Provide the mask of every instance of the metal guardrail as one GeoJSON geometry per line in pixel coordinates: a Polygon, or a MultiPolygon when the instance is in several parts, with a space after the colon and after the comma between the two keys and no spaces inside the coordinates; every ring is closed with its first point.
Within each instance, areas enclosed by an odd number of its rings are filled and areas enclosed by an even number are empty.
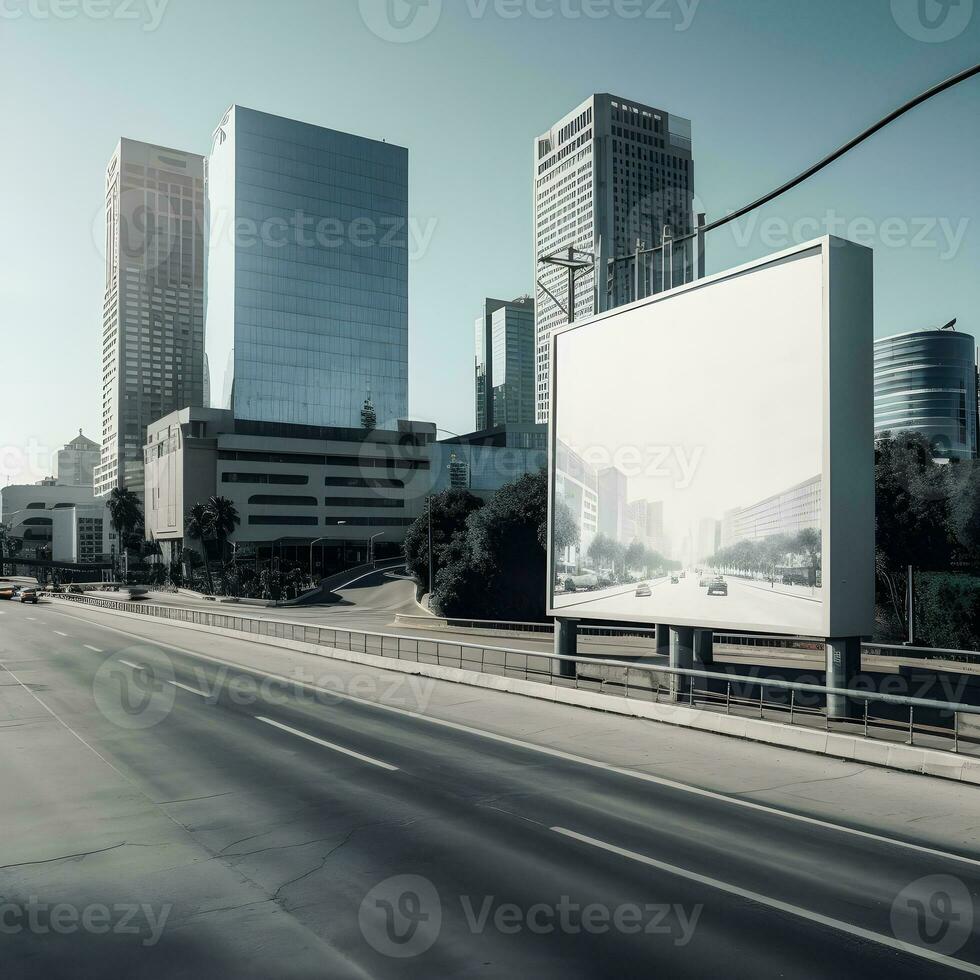
{"type": "MultiPolygon", "coordinates": [[[[742,633],[726,631],[715,631],[714,636],[716,642],[766,648],[823,651],[825,642],[819,637],[798,636],[792,637],[776,634],[742,633]]],[[[869,641],[862,643],[862,651],[870,655],[881,655],[885,652],[892,653],[911,659],[947,659],[980,664],[980,651],[905,645],[869,641]]],[[[497,620],[463,619],[452,617],[435,617],[436,622],[444,622],[451,627],[553,634],[553,623],[497,620]]],[[[580,624],[577,632],[582,636],[634,636],[655,638],[656,627],[621,627],[580,624]]],[[[409,614],[398,614],[398,620],[415,620],[420,625],[432,625],[433,617],[409,614]]]]}
{"type": "Polygon", "coordinates": [[[842,730],[868,737],[887,738],[898,734],[913,746],[917,733],[959,753],[963,743],[980,755],[980,722],[965,735],[961,733],[961,715],[980,716],[980,706],[799,682],[585,656],[567,657],[548,652],[523,650],[478,643],[333,626],[313,625],[147,603],[65,594],[56,598],[99,607],[120,610],[158,619],[232,630],[247,636],[276,638],[377,656],[517,677],[546,684],[592,688],[603,694],[637,700],[667,701],[684,705],[767,718],[766,712],[789,724],[842,730]],[[827,695],[843,695],[849,702],[864,706],[855,718],[833,718],[825,709],[827,695]],[[871,713],[871,705],[890,705],[908,709],[907,719],[901,722],[871,713]],[[938,715],[934,721],[949,721],[948,725],[921,723],[922,711],[938,715]],[[782,692],[783,698],[772,698],[772,691],[782,692]],[[915,711],[920,711],[920,722],[916,724],[915,711]],[[707,687],[712,682],[724,691],[707,687]]]}

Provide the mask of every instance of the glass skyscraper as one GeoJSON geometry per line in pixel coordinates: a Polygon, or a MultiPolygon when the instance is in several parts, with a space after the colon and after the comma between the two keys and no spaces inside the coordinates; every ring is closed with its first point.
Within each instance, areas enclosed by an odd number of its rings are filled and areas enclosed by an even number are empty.
{"type": "Polygon", "coordinates": [[[370,396],[381,428],[407,415],[408,319],[408,160],[407,149],[232,105],[216,128],[209,158],[207,187],[209,248],[206,299],[206,342],[212,407],[229,408],[242,420],[359,428],[364,400],[370,396]]]}
{"type": "Polygon", "coordinates": [[[957,331],[932,329],[900,334],[876,340],[874,344],[874,421],[876,437],[887,431],[896,434],[901,431],[918,432],[928,439],[935,455],[940,458],[971,459],[977,455],[978,421],[977,376],[973,335],[957,331]]]}
{"type": "Polygon", "coordinates": [[[475,400],[476,430],[482,430],[503,425],[533,424],[535,420],[535,391],[534,386],[535,352],[534,303],[530,297],[522,297],[511,301],[489,299],[485,301],[483,315],[477,319],[475,326],[475,400]]]}

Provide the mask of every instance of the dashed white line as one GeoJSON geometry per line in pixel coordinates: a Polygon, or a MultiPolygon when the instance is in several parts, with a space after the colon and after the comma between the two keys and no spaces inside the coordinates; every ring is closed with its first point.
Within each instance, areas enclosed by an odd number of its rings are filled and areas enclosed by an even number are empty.
{"type": "Polygon", "coordinates": [[[203,692],[197,689],[169,679],[166,683],[167,683],[175,687],[206,699],[210,698],[210,696],[207,692],[203,692]]]}
{"type": "Polygon", "coordinates": [[[355,758],[361,761],[371,764],[389,771],[399,771],[397,767],[324,740],[312,735],[290,727],[263,716],[255,716],[257,720],[329,749],[355,758]]]}
{"type": "Polygon", "coordinates": [[[129,667],[135,670],[144,670],[145,668],[141,665],[139,665],[123,659],[120,659],[119,662],[124,665],[129,667]]]}
{"type": "Polygon", "coordinates": [[[904,942],[894,937],[878,933],[726,882],[706,876],[576,832],[556,825],[550,829],[561,835],[659,870],[793,916],[869,941],[972,975],[980,976],[980,966],[939,953],[927,948],[904,942]]]}
{"type": "Polygon", "coordinates": [[[91,651],[97,653],[102,653],[102,650],[93,646],[87,644],[83,644],[83,648],[91,651]]]}
{"type": "Polygon", "coordinates": [[[62,637],[67,638],[69,637],[69,634],[56,630],[53,630],[52,632],[62,637]]]}

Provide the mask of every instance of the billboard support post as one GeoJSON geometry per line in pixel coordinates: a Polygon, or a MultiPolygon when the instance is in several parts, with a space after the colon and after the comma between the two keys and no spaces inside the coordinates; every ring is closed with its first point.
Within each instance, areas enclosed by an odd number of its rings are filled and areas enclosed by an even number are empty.
{"type": "MultiPolygon", "coordinates": [[[[849,688],[860,671],[861,661],[861,637],[846,637],[829,639],[825,643],[826,659],[826,687],[849,688]]],[[[827,693],[826,713],[828,718],[856,718],[859,714],[857,703],[845,695],[827,693]]]]}
{"type": "MultiPolygon", "coordinates": [[[[579,620],[559,617],[554,620],[554,635],[555,655],[561,657],[574,657],[578,655],[577,645],[579,620]]],[[[576,677],[576,666],[574,662],[566,660],[558,660],[559,677],[576,677]]]]}
{"type": "MultiPolygon", "coordinates": [[[[669,647],[670,667],[680,669],[694,669],[694,640],[695,630],[691,627],[677,627],[671,626],[669,630],[670,642],[669,647]]],[[[670,679],[671,701],[679,701],[687,694],[691,681],[687,676],[672,674],[670,679]]]]}
{"type": "Polygon", "coordinates": [[[669,657],[670,643],[670,627],[665,624],[656,624],[655,631],[655,654],[659,657],[669,657]]]}
{"type": "Polygon", "coordinates": [[[698,668],[702,669],[714,667],[713,650],[713,631],[709,629],[704,629],[696,628],[694,632],[694,658],[698,668]]]}

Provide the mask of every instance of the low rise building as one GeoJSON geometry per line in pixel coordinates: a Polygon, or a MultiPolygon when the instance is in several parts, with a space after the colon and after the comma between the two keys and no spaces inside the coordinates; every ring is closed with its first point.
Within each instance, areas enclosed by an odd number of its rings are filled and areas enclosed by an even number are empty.
{"type": "Polygon", "coordinates": [[[428,495],[461,485],[484,498],[523,473],[544,466],[545,451],[506,446],[507,436],[499,434],[482,443],[480,433],[438,443],[435,423],[400,420],[390,429],[324,427],[240,420],[227,410],[190,408],[169,414],[148,428],[145,450],[146,536],[173,549],[194,544],[188,538],[186,516],[191,507],[217,494],[232,501],[241,521],[229,539],[238,558],[262,562],[274,558],[312,567],[324,574],[374,558],[398,555],[408,527],[424,512],[428,495]]]}

